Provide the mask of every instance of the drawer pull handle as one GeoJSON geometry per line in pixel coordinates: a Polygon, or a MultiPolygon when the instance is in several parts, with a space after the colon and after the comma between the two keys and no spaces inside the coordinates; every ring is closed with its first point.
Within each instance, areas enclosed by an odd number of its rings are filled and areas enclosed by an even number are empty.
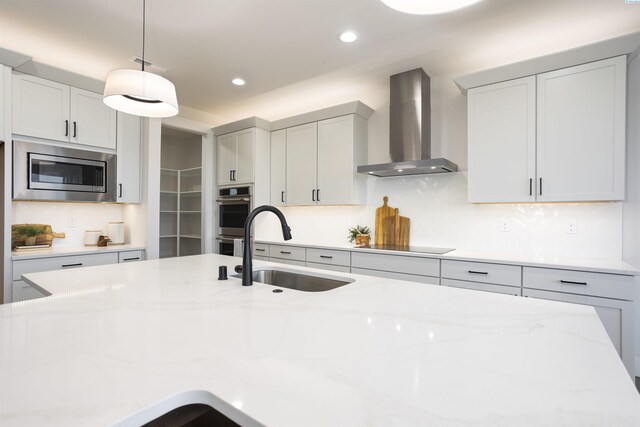
{"type": "Polygon", "coordinates": [[[123,261],[127,261],[140,260],[140,257],[135,257],[131,258],[124,258],[123,261]]]}
{"type": "Polygon", "coordinates": [[[333,256],[321,255],[320,254],[320,258],[331,259],[333,258],[333,256]]]}
{"type": "Polygon", "coordinates": [[[73,267],[81,266],[84,264],[80,263],[76,263],[72,264],[65,264],[61,266],[62,268],[73,267]]]}
{"type": "Polygon", "coordinates": [[[484,272],[478,271],[468,270],[468,273],[473,274],[488,275],[488,272],[484,272]]]}
{"type": "Polygon", "coordinates": [[[281,254],[291,254],[291,252],[289,251],[280,251],[281,254]]]}
{"type": "Polygon", "coordinates": [[[267,250],[265,249],[259,248],[255,248],[255,251],[264,252],[267,250]]]}
{"type": "Polygon", "coordinates": [[[587,285],[587,282],[580,282],[564,280],[560,280],[561,283],[566,284],[582,285],[585,286],[587,285]]]}

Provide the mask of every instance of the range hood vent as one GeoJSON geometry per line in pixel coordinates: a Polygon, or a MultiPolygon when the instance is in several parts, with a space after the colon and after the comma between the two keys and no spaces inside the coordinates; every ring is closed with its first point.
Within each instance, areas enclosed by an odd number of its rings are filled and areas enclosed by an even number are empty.
{"type": "Polygon", "coordinates": [[[431,159],[431,121],[430,98],[430,77],[419,67],[413,70],[390,76],[390,151],[391,163],[357,166],[357,172],[382,177],[455,172],[459,169],[455,163],[443,158],[431,159]]]}

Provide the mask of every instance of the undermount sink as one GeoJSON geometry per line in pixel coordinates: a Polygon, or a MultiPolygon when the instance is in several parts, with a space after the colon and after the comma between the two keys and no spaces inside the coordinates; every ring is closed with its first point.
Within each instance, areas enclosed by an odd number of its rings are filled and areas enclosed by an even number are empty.
{"type": "MultiPolygon", "coordinates": [[[[343,277],[305,274],[290,270],[270,268],[266,269],[253,270],[253,281],[275,286],[307,292],[320,292],[334,289],[348,284],[355,281],[352,279],[343,277]]],[[[240,274],[231,276],[241,278],[240,274]]]]}

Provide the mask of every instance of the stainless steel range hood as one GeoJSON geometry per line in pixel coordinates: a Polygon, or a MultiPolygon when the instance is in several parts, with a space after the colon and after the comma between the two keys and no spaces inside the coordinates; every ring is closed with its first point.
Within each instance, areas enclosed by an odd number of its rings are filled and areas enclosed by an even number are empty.
{"type": "Polygon", "coordinates": [[[390,76],[390,151],[391,163],[357,166],[357,172],[369,174],[380,177],[399,176],[451,172],[458,171],[458,166],[445,158],[431,159],[431,121],[430,98],[430,79],[422,68],[413,70],[390,76]]]}

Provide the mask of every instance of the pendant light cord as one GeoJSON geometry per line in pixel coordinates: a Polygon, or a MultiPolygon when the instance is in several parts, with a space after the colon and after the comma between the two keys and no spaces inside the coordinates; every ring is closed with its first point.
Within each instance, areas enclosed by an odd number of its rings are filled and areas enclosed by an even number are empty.
{"type": "Polygon", "coordinates": [[[145,37],[146,17],[146,0],[143,0],[143,32],[142,59],[142,71],[146,70],[145,69],[145,37]]]}

